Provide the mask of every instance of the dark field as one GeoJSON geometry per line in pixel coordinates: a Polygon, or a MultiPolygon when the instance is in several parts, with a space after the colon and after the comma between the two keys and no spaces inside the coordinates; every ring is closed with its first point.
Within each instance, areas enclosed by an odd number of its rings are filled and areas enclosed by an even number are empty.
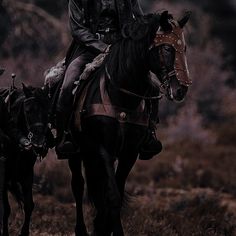
{"type": "MultiPolygon", "coordinates": [[[[220,145],[200,146],[193,143],[185,142],[166,147],[160,156],[151,161],[139,161],[131,173],[127,184],[128,198],[128,206],[124,207],[122,215],[124,228],[127,236],[188,236],[192,235],[201,236],[236,236],[236,164],[235,160],[236,154],[236,148],[232,145],[220,145]]],[[[36,206],[33,214],[31,235],[73,235],[73,231],[75,219],[75,206],[72,199],[69,183],[69,173],[65,162],[55,160],[54,156],[51,155],[41,163],[36,165],[36,175],[35,198],[36,206]]],[[[17,230],[21,224],[22,215],[15,205],[11,222],[12,235],[17,235],[17,230]]],[[[84,207],[86,220],[91,232],[91,220],[93,216],[93,210],[89,204],[85,196],[84,207]]]]}

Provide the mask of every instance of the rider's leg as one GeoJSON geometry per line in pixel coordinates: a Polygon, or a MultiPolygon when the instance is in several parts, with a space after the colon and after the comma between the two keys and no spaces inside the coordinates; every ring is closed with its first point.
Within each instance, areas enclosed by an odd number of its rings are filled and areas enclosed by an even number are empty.
{"type": "Polygon", "coordinates": [[[75,148],[72,143],[71,140],[66,140],[66,133],[68,133],[69,122],[70,120],[73,107],[73,96],[72,91],[74,87],[74,82],[79,79],[80,76],[84,69],[86,64],[92,61],[95,55],[89,52],[86,52],[73,60],[68,67],[66,71],[62,87],[59,96],[57,106],[57,142],[57,152],[62,153],[74,152],[75,148]]]}
{"type": "Polygon", "coordinates": [[[162,148],[162,143],[157,139],[156,132],[156,127],[159,122],[158,110],[159,100],[153,100],[151,103],[151,114],[149,127],[146,139],[141,148],[140,151],[139,159],[143,160],[147,160],[151,159],[154,156],[161,152],[162,148]]]}

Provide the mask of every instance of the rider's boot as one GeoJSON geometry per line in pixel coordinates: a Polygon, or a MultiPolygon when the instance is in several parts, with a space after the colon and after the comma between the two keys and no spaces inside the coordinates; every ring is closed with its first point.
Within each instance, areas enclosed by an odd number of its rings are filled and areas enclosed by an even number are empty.
{"type": "Polygon", "coordinates": [[[57,139],[56,152],[59,158],[65,159],[63,158],[69,158],[65,155],[72,153],[74,153],[76,152],[76,148],[72,141],[72,139],[71,135],[69,131],[69,125],[71,113],[69,112],[57,112],[56,118],[57,134],[57,139]]]}
{"type": "Polygon", "coordinates": [[[148,160],[150,159],[161,152],[162,148],[162,143],[157,139],[156,134],[156,126],[158,122],[159,124],[158,107],[159,103],[158,99],[157,101],[153,100],[151,104],[151,114],[149,128],[147,132],[147,136],[142,146],[141,147],[139,154],[139,159],[142,160],[148,160]]]}

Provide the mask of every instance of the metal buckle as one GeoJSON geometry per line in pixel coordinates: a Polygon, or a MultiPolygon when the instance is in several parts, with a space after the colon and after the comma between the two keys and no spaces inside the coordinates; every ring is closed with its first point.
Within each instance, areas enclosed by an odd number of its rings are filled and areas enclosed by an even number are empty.
{"type": "Polygon", "coordinates": [[[96,33],[97,39],[100,40],[101,40],[101,34],[100,33],[96,33]]]}
{"type": "Polygon", "coordinates": [[[30,133],[29,131],[28,136],[29,141],[31,141],[33,137],[33,133],[31,131],[30,133]]]}
{"type": "Polygon", "coordinates": [[[106,31],[104,32],[109,33],[111,29],[109,27],[104,30],[106,31]]]}

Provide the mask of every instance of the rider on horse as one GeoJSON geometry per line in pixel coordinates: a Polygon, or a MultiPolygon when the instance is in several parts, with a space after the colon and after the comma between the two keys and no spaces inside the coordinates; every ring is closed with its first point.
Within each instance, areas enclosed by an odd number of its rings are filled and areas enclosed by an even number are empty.
{"type": "MultiPolygon", "coordinates": [[[[72,91],[74,86],[74,82],[79,79],[86,65],[94,59],[98,54],[106,52],[111,44],[117,41],[121,37],[122,27],[125,24],[143,14],[139,4],[137,0],[98,0],[94,1],[80,0],[69,0],[69,19],[71,31],[73,39],[72,43],[67,53],[66,60],[66,70],[57,105],[57,117],[58,141],[56,150],[59,155],[65,153],[70,153],[77,152],[72,142],[68,136],[69,125],[73,106],[73,98],[72,91]]],[[[161,151],[162,147],[160,142],[156,138],[154,130],[155,125],[151,125],[157,123],[157,112],[152,113],[152,121],[150,121],[150,133],[140,152],[140,159],[149,159],[153,156],[161,151]]]]}

